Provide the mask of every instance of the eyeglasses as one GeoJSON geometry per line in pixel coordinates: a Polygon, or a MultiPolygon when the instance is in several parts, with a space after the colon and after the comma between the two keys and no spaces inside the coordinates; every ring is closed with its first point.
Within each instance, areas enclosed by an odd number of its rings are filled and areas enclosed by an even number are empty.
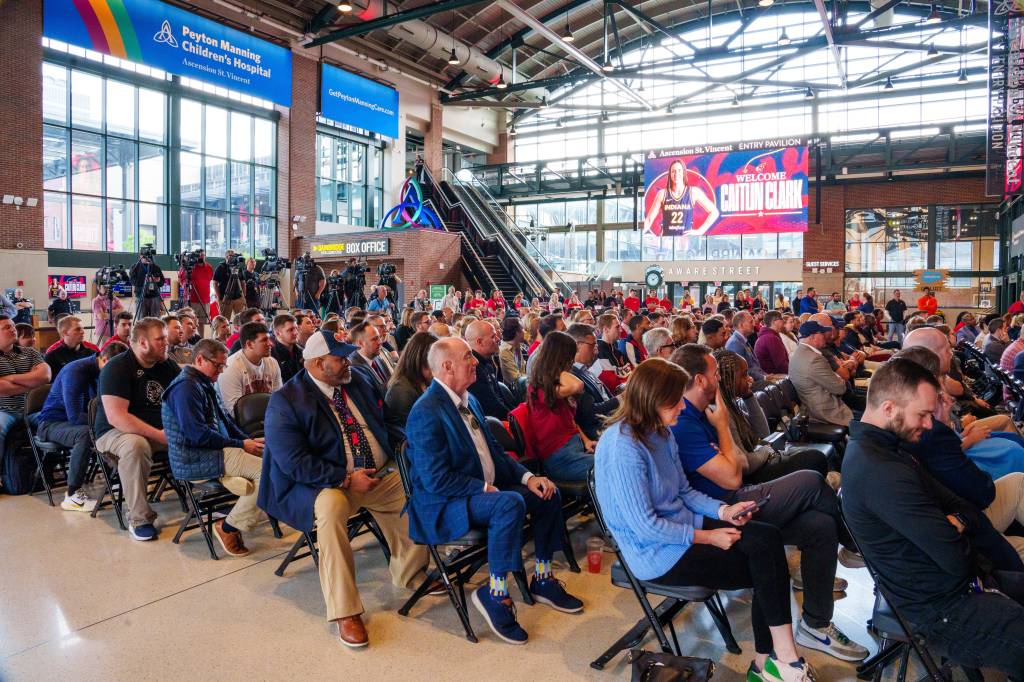
{"type": "Polygon", "coordinates": [[[675,349],[682,345],[676,342],[670,342],[672,343],[665,344],[660,347],[659,350],[662,350],[667,348],[670,349],[675,349]]]}
{"type": "Polygon", "coordinates": [[[596,342],[582,341],[577,341],[578,346],[579,345],[596,346],[596,342]]]}

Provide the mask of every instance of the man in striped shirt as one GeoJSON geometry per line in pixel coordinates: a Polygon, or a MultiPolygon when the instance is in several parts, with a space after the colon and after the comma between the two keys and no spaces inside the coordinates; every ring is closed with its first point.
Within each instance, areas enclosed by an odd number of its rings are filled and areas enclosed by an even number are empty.
{"type": "Polygon", "coordinates": [[[50,382],[51,371],[41,355],[35,348],[25,348],[17,345],[17,332],[15,324],[9,316],[0,314],[0,458],[3,457],[7,436],[21,417],[25,407],[27,393],[32,389],[50,382]]]}

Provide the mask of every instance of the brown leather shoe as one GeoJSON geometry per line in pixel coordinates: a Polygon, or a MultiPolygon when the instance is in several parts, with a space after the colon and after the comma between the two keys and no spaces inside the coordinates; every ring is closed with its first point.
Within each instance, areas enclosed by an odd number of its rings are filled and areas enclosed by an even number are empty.
{"type": "Polygon", "coordinates": [[[241,557],[248,556],[251,552],[244,544],[241,533],[238,531],[226,532],[223,527],[223,519],[213,525],[214,533],[225,552],[234,557],[241,557]]]}
{"type": "Polygon", "coordinates": [[[340,641],[343,645],[353,648],[360,648],[368,645],[368,636],[360,615],[356,615],[335,620],[338,625],[340,641]]]}

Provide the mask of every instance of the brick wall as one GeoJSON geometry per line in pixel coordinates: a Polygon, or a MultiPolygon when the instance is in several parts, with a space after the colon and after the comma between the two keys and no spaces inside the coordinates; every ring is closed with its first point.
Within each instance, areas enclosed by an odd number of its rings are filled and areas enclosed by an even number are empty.
{"type": "Polygon", "coordinates": [[[301,243],[294,240],[295,236],[310,237],[315,234],[316,212],[316,167],[317,159],[316,136],[316,94],[318,86],[318,64],[314,60],[293,55],[293,82],[292,107],[288,113],[289,127],[288,140],[291,146],[286,148],[289,161],[289,172],[287,186],[289,190],[289,212],[283,217],[284,231],[279,233],[279,244],[283,247],[290,244],[289,259],[301,255],[301,243]],[[291,218],[295,215],[306,216],[306,221],[292,231],[291,218]]]}
{"type": "Polygon", "coordinates": [[[39,205],[33,208],[0,204],[0,249],[15,249],[20,242],[23,249],[43,249],[42,142],[42,78],[41,74],[42,48],[41,44],[42,2],[0,2],[0,24],[3,36],[0,40],[0,183],[0,194],[39,198],[39,205]]]}

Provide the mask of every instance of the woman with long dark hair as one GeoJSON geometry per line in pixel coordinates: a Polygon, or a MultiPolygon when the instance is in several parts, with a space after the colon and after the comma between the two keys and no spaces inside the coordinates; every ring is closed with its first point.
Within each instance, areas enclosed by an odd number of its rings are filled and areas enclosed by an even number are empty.
{"type": "Polygon", "coordinates": [[[780,531],[774,526],[751,520],[754,504],[747,501],[729,505],[693,489],[686,478],[671,429],[684,406],[683,394],[690,377],[680,366],[656,357],[637,367],[620,399],[620,405],[598,443],[595,459],[596,492],[608,529],[637,579],[675,586],[701,586],[713,589],[735,590],[753,587],[752,625],[756,655],[746,678],[807,682],[814,680],[812,668],[797,654],[791,623],[789,572],[780,531]]]}
{"type": "Polygon", "coordinates": [[[720,213],[716,205],[701,188],[687,183],[687,168],[683,160],[677,159],[671,162],[668,170],[666,187],[658,191],[645,219],[645,231],[650,231],[660,215],[662,226],[662,235],[678,234],[699,235],[704,233],[718,220],[720,213]],[[708,213],[699,228],[694,229],[693,207],[697,204],[708,213]]]}
{"type": "Polygon", "coordinates": [[[387,424],[404,432],[406,421],[413,405],[426,390],[432,380],[432,376],[427,360],[428,350],[438,340],[436,336],[428,332],[417,332],[411,336],[399,358],[398,363],[388,383],[384,402],[386,406],[385,415],[387,424]]]}
{"type": "Polygon", "coordinates": [[[530,421],[529,428],[536,454],[544,463],[545,472],[554,480],[584,481],[593,465],[592,453],[595,443],[586,437],[575,423],[575,397],[583,392],[584,384],[570,372],[577,352],[577,342],[565,332],[552,331],[544,338],[528,377],[527,400],[530,421]]]}

